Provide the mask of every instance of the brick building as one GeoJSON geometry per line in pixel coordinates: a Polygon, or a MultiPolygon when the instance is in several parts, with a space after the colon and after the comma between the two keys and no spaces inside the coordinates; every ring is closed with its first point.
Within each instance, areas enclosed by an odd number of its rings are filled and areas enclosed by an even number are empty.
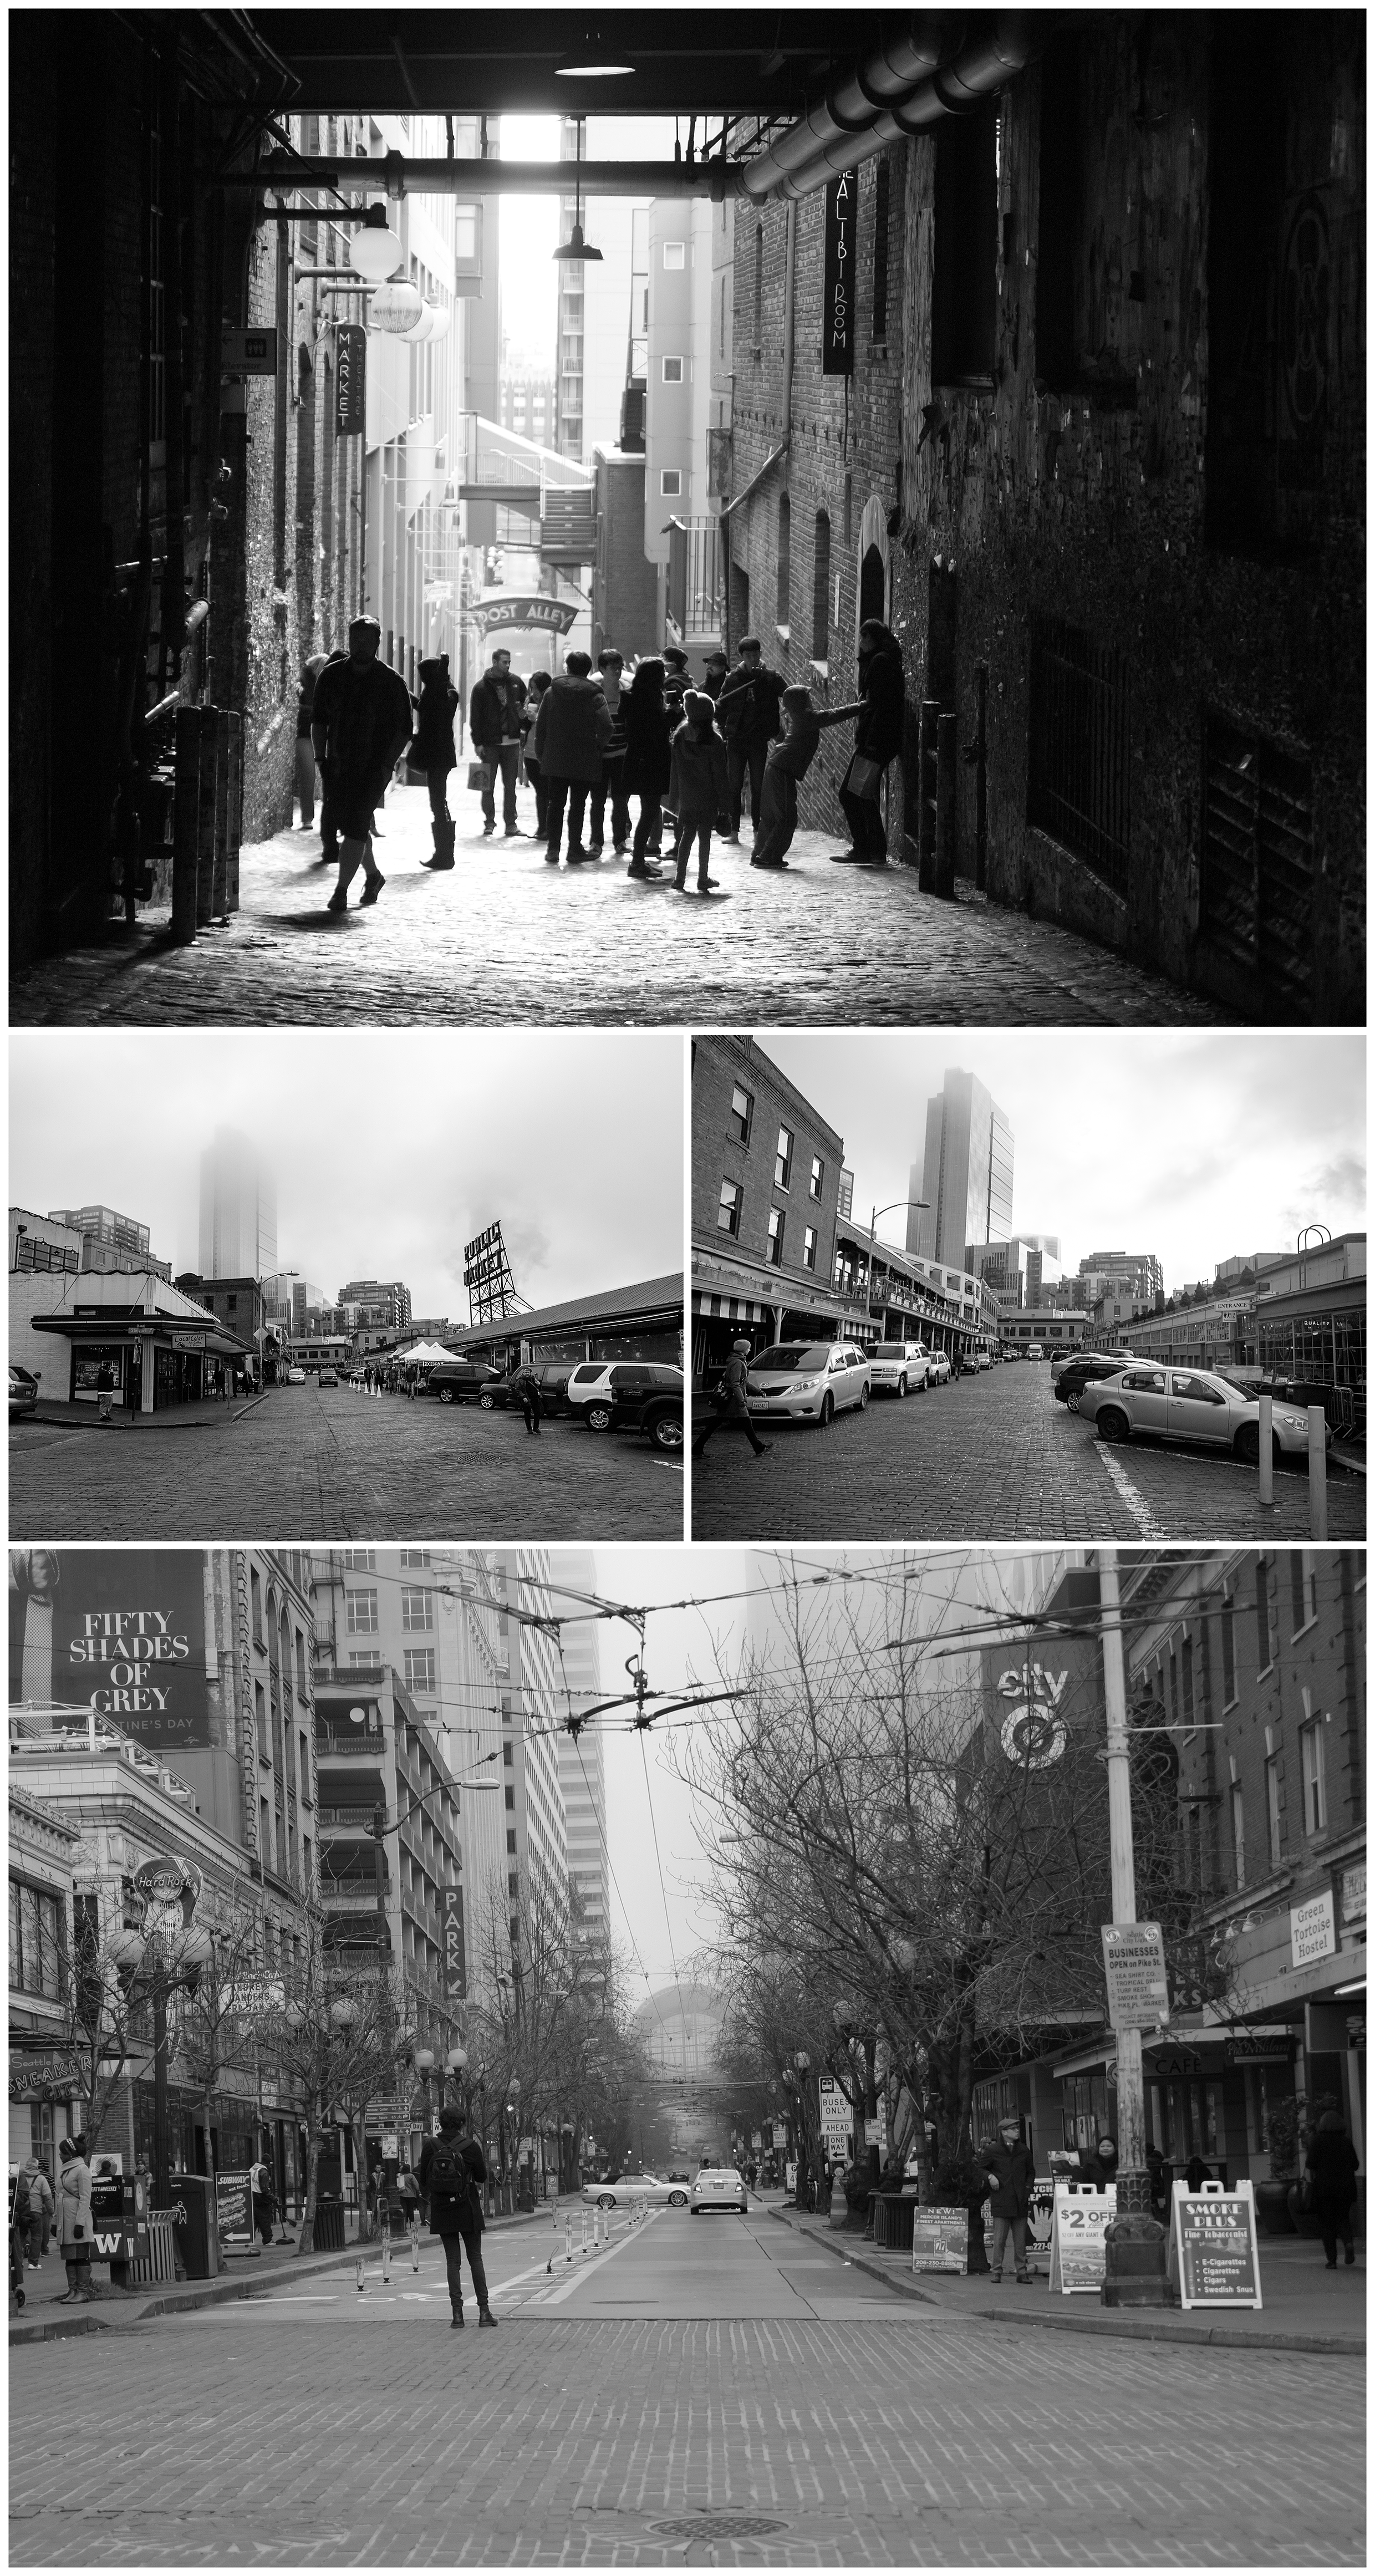
{"type": "Polygon", "coordinates": [[[867,1333],[867,1308],[835,1288],[838,1203],[844,1141],[750,1037],[711,1037],[694,1039],[692,1127],[692,1322],[694,1375],[721,1364],[735,1338],[747,1338],[756,1350],[791,1333],[821,1341],[867,1333]]]}
{"type": "MultiPolygon", "coordinates": [[[[916,717],[923,696],[957,717],[956,867],[997,901],[1046,913],[1259,1020],[1348,1021],[1362,1017],[1364,745],[1363,25],[1356,12],[1249,17],[1091,12],[1053,36],[1037,59],[955,118],[934,105],[857,172],[854,379],[820,377],[823,192],[735,208],[730,630],[758,630],[771,657],[833,702],[850,691],[859,616],[886,613],[903,647],[910,691],[907,755],[889,771],[889,844],[914,858],[916,717]]],[[[804,823],[834,828],[844,741],[818,759],[801,797],[804,823]]]]}

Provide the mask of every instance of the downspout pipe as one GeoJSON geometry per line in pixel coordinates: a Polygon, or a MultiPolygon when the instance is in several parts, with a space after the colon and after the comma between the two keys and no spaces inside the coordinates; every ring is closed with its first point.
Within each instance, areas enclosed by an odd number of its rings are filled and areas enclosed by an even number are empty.
{"type": "Polygon", "coordinates": [[[786,182],[790,173],[808,165],[841,135],[861,135],[870,129],[883,106],[906,95],[940,64],[942,27],[936,14],[914,17],[906,34],[889,39],[829,92],[824,101],[743,169],[744,185],[748,195],[761,199],[786,182]]]}
{"type": "MultiPolygon", "coordinates": [[[[811,148],[804,156],[796,140],[804,130],[798,126],[742,171],[744,191],[752,196],[783,191],[791,198],[811,194],[839,171],[852,168],[903,137],[920,133],[947,116],[970,112],[980,99],[1023,71],[1036,49],[1045,22],[1037,13],[999,13],[945,63],[929,63],[911,87],[885,101],[860,129],[832,123],[824,133],[810,132],[811,148]]],[[[811,126],[826,113],[818,110],[811,126]]]]}

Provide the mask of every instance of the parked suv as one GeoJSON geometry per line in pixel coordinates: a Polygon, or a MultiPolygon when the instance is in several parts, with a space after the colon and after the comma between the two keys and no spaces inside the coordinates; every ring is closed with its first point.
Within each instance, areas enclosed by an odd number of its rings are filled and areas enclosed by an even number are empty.
{"type": "Polygon", "coordinates": [[[1133,1354],[1127,1353],[1078,1352],[1069,1357],[1058,1371],[1052,1370],[1052,1391],[1056,1399],[1077,1413],[1085,1385],[1114,1374],[1132,1365],[1133,1354]]]}
{"type": "Polygon", "coordinates": [[[681,1452],[684,1433],[684,1386],[682,1370],[665,1364],[619,1361],[598,1367],[586,1362],[572,1372],[567,1391],[570,1408],[584,1420],[589,1430],[636,1429],[647,1433],[660,1451],[681,1452]]]}
{"type": "Polygon", "coordinates": [[[481,1400],[483,1390],[500,1382],[500,1374],[483,1361],[456,1359],[434,1367],[429,1374],[427,1391],[444,1404],[450,1404],[481,1400]]]}
{"type": "Polygon", "coordinates": [[[542,1364],[517,1368],[506,1376],[497,1378],[482,1388],[478,1399],[482,1409],[520,1408],[523,1400],[522,1382],[532,1376],[539,1389],[544,1414],[562,1413],[568,1410],[567,1388],[571,1371],[567,1362],[542,1364]]]}
{"type": "Polygon", "coordinates": [[[900,1400],[911,1391],[927,1392],[931,1356],[919,1342],[880,1342],[870,1353],[872,1390],[893,1392],[900,1400]]]}

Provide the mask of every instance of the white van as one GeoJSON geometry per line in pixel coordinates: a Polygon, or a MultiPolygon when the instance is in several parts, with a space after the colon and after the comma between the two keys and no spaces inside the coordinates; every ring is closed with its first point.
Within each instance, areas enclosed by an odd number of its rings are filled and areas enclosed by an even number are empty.
{"type": "Polygon", "coordinates": [[[931,1358],[925,1347],[919,1342],[881,1342],[870,1352],[872,1385],[875,1391],[882,1389],[903,1398],[911,1391],[927,1392],[931,1358]]]}

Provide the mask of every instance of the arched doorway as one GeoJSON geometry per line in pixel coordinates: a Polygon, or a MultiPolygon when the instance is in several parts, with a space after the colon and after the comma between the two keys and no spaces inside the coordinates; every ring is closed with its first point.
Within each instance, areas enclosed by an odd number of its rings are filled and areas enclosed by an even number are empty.
{"type": "Polygon", "coordinates": [[[870,544],[863,553],[860,565],[859,592],[859,626],[875,618],[886,622],[887,567],[877,545],[870,544]]]}

